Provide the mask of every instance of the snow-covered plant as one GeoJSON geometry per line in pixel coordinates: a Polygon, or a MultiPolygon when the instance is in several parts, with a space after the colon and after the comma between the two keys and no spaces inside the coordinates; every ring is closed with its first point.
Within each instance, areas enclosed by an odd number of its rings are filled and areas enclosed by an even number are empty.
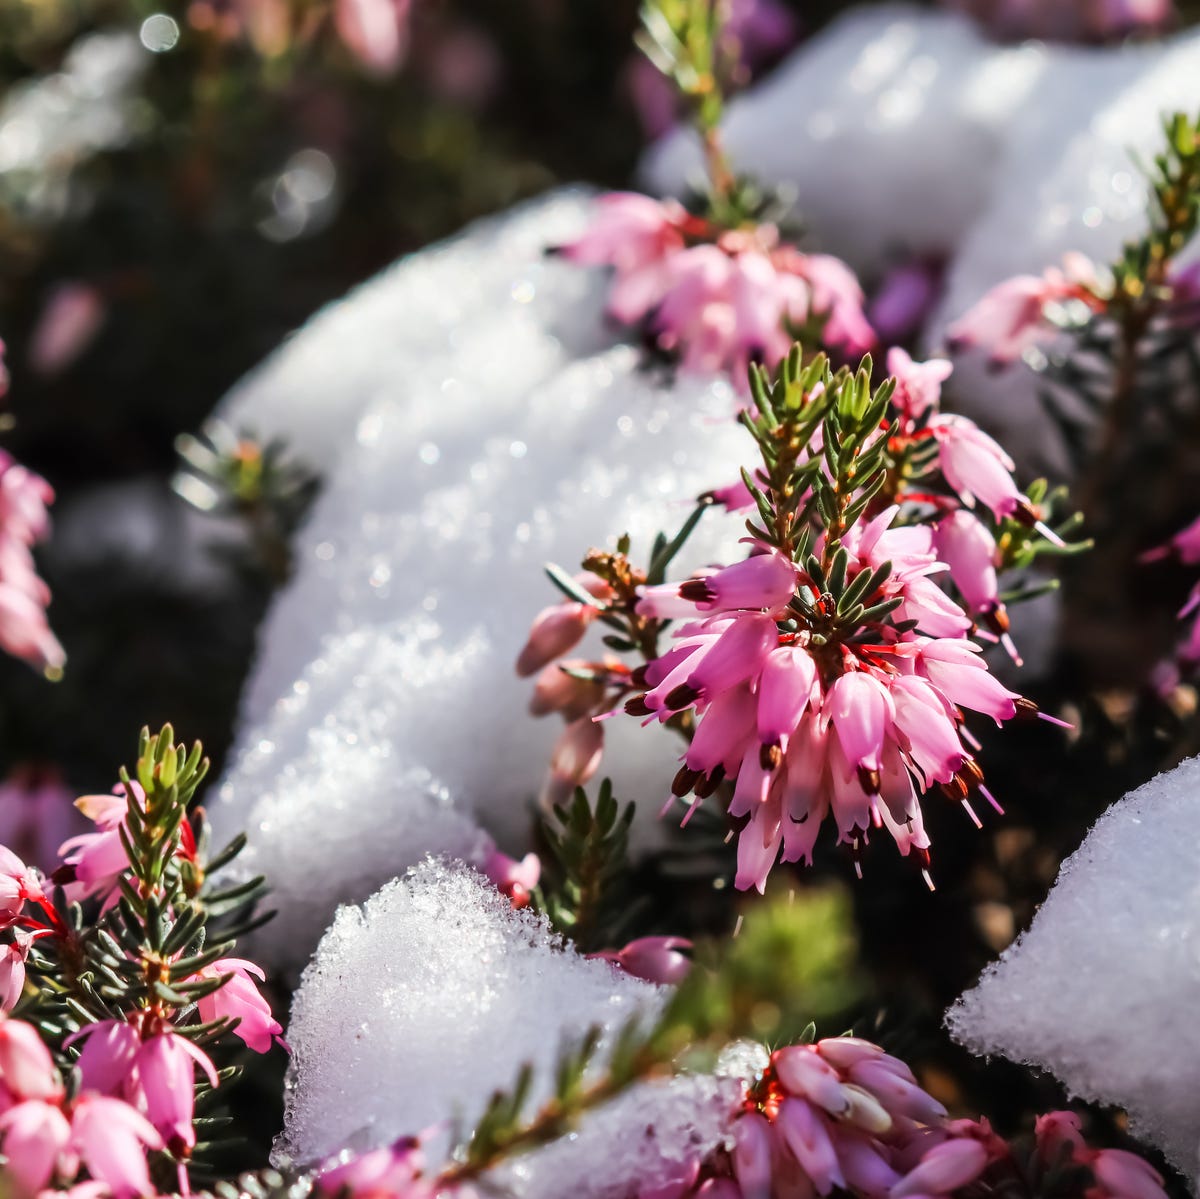
{"type": "Polygon", "coordinates": [[[740,387],[750,362],[778,365],[795,337],[823,346],[843,360],[851,361],[874,346],[876,337],[863,311],[864,294],[852,270],[836,257],[800,251],[772,218],[781,205],[750,180],[737,176],[725,153],[720,133],[725,91],[734,68],[723,26],[725,6],[712,0],[650,0],[644,5],[641,49],[684,99],[703,144],[708,181],[704,193],[688,206],[674,200],[661,201],[633,193],[614,193],[600,198],[592,224],[578,239],[560,249],[567,257],[582,264],[611,267],[614,274],[607,311],[619,324],[632,328],[652,349],[678,361],[685,370],[704,373],[728,372],[740,387]]]}
{"type": "Polygon", "coordinates": [[[1069,548],[1043,519],[1047,512],[1017,487],[1004,451],[965,417],[938,412],[938,388],[948,363],[914,364],[901,351],[890,360],[899,375],[872,389],[872,362],[834,372],[823,353],[806,363],[796,345],[776,377],[758,366],[749,373],[753,407],[739,418],[757,443],[762,464],[742,476],[749,546],[746,559],[668,583],[665,572],[703,512],[699,507],[673,541],[660,536],[645,569],[632,565],[628,538],[587,555],[578,581],[553,567],[549,573],[567,600],[540,613],[517,663],[520,674],[539,672],[533,711],[561,711],[569,722],[551,763],[550,793],[585,782],[600,766],[603,721],[619,712],[675,728],[687,742],[673,790],[675,797],[695,796],[683,823],[703,800],[715,794],[738,836],[737,887],[763,886],[776,859],[809,862],[827,815],[858,862],[871,831],[883,828],[928,876],[930,843],[919,800],[934,787],[961,804],[977,823],[972,794],[1000,809],[986,785],[965,710],[1002,722],[1039,711],[992,675],[973,636],[976,619],[1006,638],[1008,623],[996,570],[1069,548]],[[601,661],[561,660],[596,620],[614,630],[603,639],[613,654],[601,661]],[[949,574],[953,595],[936,584],[937,574],[949,574]],[[618,655],[637,655],[641,663],[632,667],[618,655]]]}
{"type": "Polygon", "coordinates": [[[4,932],[0,1006],[12,1016],[0,1024],[0,1089],[6,1101],[0,1120],[0,1149],[14,1194],[24,1196],[85,1178],[121,1197],[176,1185],[187,1194],[189,1166],[201,1157],[220,1121],[196,1117],[197,1106],[211,1104],[214,1090],[239,1072],[231,1062],[230,1033],[255,1052],[265,1053],[282,1031],[256,986],[263,973],[252,963],[232,956],[238,927],[263,887],[258,878],[224,890],[208,878],[240,850],[240,842],[209,856],[202,812],[187,810],[208,766],[198,743],[187,751],[168,726],[153,736],[143,729],[133,775],[123,771],[113,795],[85,796],[77,804],[97,828],[62,845],[62,865],[48,878],[0,848],[0,917],[4,932]]]}

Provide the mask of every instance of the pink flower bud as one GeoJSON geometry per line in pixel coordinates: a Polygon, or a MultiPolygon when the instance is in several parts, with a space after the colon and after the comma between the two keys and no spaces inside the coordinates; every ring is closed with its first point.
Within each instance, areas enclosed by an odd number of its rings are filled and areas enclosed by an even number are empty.
{"type": "Polygon", "coordinates": [[[679,951],[692,949],[692,942],[683,938],[668,936],[649,936],[634,940],[618,951],[602,951],[587,956],[608,960],[628,974],[661,985],[676,985],[689,973],[692,963],[690,957],[679,951]]]}
{"type": "Polygon", "coordinates": [[[493,847],[481,866],[482,871],[495,886],[512,901],[514,908],[524,908],[530,901],[530,894],[537,885],[540,878],[540,860],[537,854],[528,852],[520,862],[509,857],[493,847]]]}
{"type": "Polygon", "coordinates": [[[1097,1181],[1115,1197],[1122,1199],[1164,1199],[1165,1193],[1162,1176],[1142,1158],[1127,1151],[1116,1149],[1104,1149],[1096,1152],[1090,1164],[1097,1181]]]}
{"type": "Polygon", "coordinates": [[[49,1050],[34,1027],[24,1021],[5,1019],[0,1022],[0,1080],[14,1096],[20,1099],[36,1099],[57,1101],[63,1093],[63,1086],[49,1050]]]}
{"type": "Polygon", "coordinates": [[[604,696],[605,690],[604,684],[598,680],[581,678],[567,669],[580,671],[602,669],[595,664],[580,659],[553,662],[543,668],[538,676],[529,706],[530,713],[536,717],[560,711],[566,721],[574,721],[594,711],[604,696]]]}
{"type": "Polygon", "coordinates": [[[787,1145],[819,1194],[823,1196],[830,1194],[835,1186],[844,1188],[846,1184],[830,1132],[824,1118],[805,1099],[787,1098],[780,1106],[777,1123],[787,1145]]]}
{"type": "Polygon", "coordinates": [[[84,1094],[76,1104],[72,1118],[72,1140],[93,1178],[107,1185],[116,1199],[125,1199],[154,1193],[145,1157],[146,1149],[163,1149],[163,1140],[145,1116],[127,1103],[114,1098],[84,1094]]]}
{"type": "Polygon", "coordinates": [[[72,1132],[69,1123],[57,1105],[40,1100],[30,1100],[16,1105],[0,1116],[0,1145],[6,1160],[5,1177],[13,1183],[17,1196],[33,1196],[49,1182],[59,1166],[60,1157],[66,1153],[72,1132]]]}
{"type": "Polygon", "coordinates": [[[588,716],[569,724],[556,743],[552,753],[548,778],[543,790],[542,801],[544,806],[552,806],[566,800],[576,787],[584,785],[596,772],[602,759],[604,739],[602,726],[588,716]]]}
{"type": "Polygon", "coordinates": [[[741,1117],[735,1125],[733,1159],[734,1173],[744,1199],[771,1199],[771,1163],[772,1133],[771,1126],[763,1116],[753,1112],[741,1117]]]}
{"type": "Polygon", "coordinates": [[[984,1170],[988,1161],[987,1149],[978,1141],[967,1139],[951,1139],[941,1143],[925,1154],[918,1166],[890,1189],[890,1199],[905,1199],[924,1194],[947,1194],[975,1180],[984,1170]]]}

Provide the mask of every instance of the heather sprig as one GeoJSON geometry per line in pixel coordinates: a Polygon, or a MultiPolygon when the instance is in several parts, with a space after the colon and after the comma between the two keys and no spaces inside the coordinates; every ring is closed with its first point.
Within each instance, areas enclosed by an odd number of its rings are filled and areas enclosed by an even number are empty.
{"type": "MultiPolygon", "coordinates": [[[[890,356],[895,374],[876,386],[869,356],[854,370],[834,369],[822,353],[807,359],[795,345],[776,374],[756,365],[749,372],[752,406],[739,417],[759,448],[760,464],[741,473],[742,500],[723,499],[727,507],[748,507],[749,557],[680,582],[663,582],[660,561],[641,571],[628,560],[629,542],[586,555],[584,582],[551,572],[570,600],[541,614],[520,659],[527,672],[541,669],[533,711],[563,710],[570,722],[552,762],[551,789],[584,784],[598,769],[604,741],[600,721],[617,710],[679,731],[686,744],[672,794],[694,797],[683,824],[706,798],[716,796],[738,839],[737,886],[762,888],[776,859],[811,861],[819,830],[829,814],[857,863],[872,831],[883,827],[928,875],[930,842],[918,797],[936,787],[980,823],[970,801],[975,794],[1000,809],[984,781],[964,709],[1002,722],[1038,709],[992,677],[971,635],[978,628],[1012,648],[996,571],[1008,563],[1029,564],[1047,544],[1064,553],[1071,547],[1044,522],[1046,492],[1021,493],[1004,450],[966,418],[939,412],[939,386],[950,366],[890,356]],[[641,663],[555,661],[576,644],[594,620],[609,623],[608,649],[640,655],[641,663]],[[931,579],[948,572],[964,607],[931,579]]],[[[660,560],[674,556],[694,521],[676,539],[655,544],[660,560]]]]}

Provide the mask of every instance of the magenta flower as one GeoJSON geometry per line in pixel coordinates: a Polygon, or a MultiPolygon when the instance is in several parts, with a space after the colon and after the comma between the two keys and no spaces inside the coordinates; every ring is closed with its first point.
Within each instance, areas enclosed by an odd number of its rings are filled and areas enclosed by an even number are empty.
{"type": "Polygon", "coordinates": [[[1066,1160],[1091,1170],[1096,1186],[1087,1192],[1091,1199],[1164,1199],[1165,1193],[1163,1176],[1138,1155],[1119,1149],[1091,1149],[1082,1136],[1079,1117],[1069,1111],[1055,1111],[1039,1117],[1035,1126],[1035,1139],[1038,1157],[1044,1169],[1059,1167],[1066,1160]]]}
{"type": "Polygon", "coordinates": [[[929,527],[891,528],[897,510],[890,508],[867,525],[852,527],[841,541],[849,556],[847,582],[864,572],[881,571],[862,604],[895,608],[896,620],[915,621],[917,628],[899,632],[893,624],[868,621],[853,640],[825,646],[796,628],[793,595],[818,596],[820,589],[800,569],[771,551],[679,584],[643,589],[639,612],[678,619],[673,644],[641,672],[645,690],[625,704],[627,712],[660,722],[691,708],[697,726],[672,790],[680,797],[694,791],[697,804],[727,778],[735,783],[728,814],[740,823],[736,887],[762,889],[776,859],[810,862],[819,828],[831,814],[840,838],[858,855],[871,829],[886,828],[903,854],[915,853],[924,868],[930,843],[921,818],[919,794],[938,784],[976,819],[968,798],[976,791],[994,805],[964,731],[963,708],[1003,722],[1033,708],[996,680],[967,636],[972,621],[927,576],[946,567],[937,560],[929,527]]]}
{"type": "Polygon", "coordinates": [[[7,847],[0,845],[0,928],[11,926],[21,914],[26,901],[42,899],[43,891],[37,871],[30,868],[7,847]]]}
{"type": "Polygon", "coordinates": [[[940,406],[941,384],[947,380],[953,371],[953,365],[945,359],[933,359],[926,362],[916,362],[900,346],[889,350],[887,358],[887,371],[897,381],[892,403],[899,413],[906,420],[917,422],[923,417],[937,412],[940,406]]]}
{"type": "MultiPolygon", "coordinates": [[[[596,675],[597,664],[580,659],[574,659],[549,663],[538,675],[529,706],[530,713],[536,717],[558,712],[570,723],[594,711],[605,696],[605,685],[596,675]],[[594,677],[581,677],[586,673],[594,677]]],[[[601,665],[607,669],[624,669],[619,661],[614,659],[601,665]]]]}
{"type": "Polygon", "coordinates": [[[524,908],[529,904],[532,892],[537,886],[540,879],[541,865],[538,855],[531,852],[518,861],[510,857],[493,847],[488,854],[481,868],[483,872],[494,885],[511,900],[515,909],[524,908]]]}
{"type": "Polygon", "coordinates": [[[199,1066],[213,1088],[219,1084],[216,1070],[208,1056],[188,1039],[173,1032],[161,1032],[146,1039],[138,1049],[126,1087],[127,1097],[146,1117],[174,1154],[182,1155],[194,1147],[196,1140],[193,1122],[195,1091],[195,1066],[199,1066]]]}
{"type": "Polygon", "coordinates": [[[23,994],[26,975],[26,961],[34,940],[51,934],[52,930],[48,928],[29,930],[14,929],[12,942],[0,947],[0,1012],[6,1014],[12,1011],[23,994]]]}
{"type": "Polygon", "coordinates": [[[50,1053],[37,1031],[32,1025],[19,1020],[3,1019],[0,1023],[0,1081],[8,1097],[17,1101],[35,1099],[57,1102],[63,1094],[63,1087],[50,1053]]]}
{"type": "Polygon", "coordinates": [[[64,371],[90,346],[105,320],[106,312],[104,301],[95,287],[78,281],[69,281],[57,285],[48,297],[33,332],[29,353],[30,364],[35,373],[52,378],[64,371]]]}
{"type": "Polygon", "coordinates": [[[200,999],[197,1004],[200,1020],[205,1023],[222,1019],[237,1020],[234,1032],[253,1052],[266,1053],[274,1040],[282,1043],[282,1026],[274,1019],[269,1005],[252,979],[264,980],[263,971],[252,962],[242,959],[221,959],[202,969],[193,977],[210,979],[223,978],[227,980],[218,990],[200,999]]]}
{"type": "Polygon", "coordinates": [[[684,370],[699,373],[731,372],[736,386],[745,389],[746,367],[753,361],[775,366],[789,350],[794,328],[815,321],[823,343],[852,358],[877,342],[863,309],[864,295],[853,273],[841,260],[825,255],[807,255],[779,242],[778,230],[772,225],[729,231],[686,213],[677,203],[618,192],[599,199],[591,228],[561,251],[575,262],[613,267],[615,273],[607,310],[619,323],[638,327],[659,349],[677,356],[684,370]]]}
{"type": "MultiPolygon", "coordinates": [[[[940,293],[942,270],[934,265],[914,260],[894,268],[887,273],[874,294],[868,307],[868,319],[883,344],[893,344],[906,341],[916,335],[933,309],[940,293]]],[[[889,362],[889,373],[896,374],[889,362]]]]}
{"type": "Polygon", "coordinates": [[[1046,305],[1072,300],[1082,303],[1095,311],[1102,311],[1105,303],[1094,265],[1080,254],[1069,254],[1064,260],[1064,269],[1050,268],[1041,276],[1018,276],[1003,282],[984,295],[977,304],[947,329],[949,345],[955,349],[980,346],[988,350],[991,365],[997,369],[1009,365],[1046,337],[1051,328],[1045,318],[1046,305]]]}
{"type": "MultiPolygon", "coordinates": [[[[75,804],[76,808],[97,826],[98,831],[69,838],[58,848],[64,866],[73,871],[74,878],[64,885],[64,892],[69,902],[78,902],[89,897],[101,897],[105,910],[117,901],[118,894],[116,888],[118,879],[128,868],[128,858],[119,832],[127,819],[127,801],[124,783],[117,783],[111,795],[92,795],[80,797],[75,804]]],[[[131,782],[136,803],[144,806],[144,793],[138,783],[131,782]]]]}
{"type": "Polygon", "coordinates": [[[609,961],[626,973],[660,985],[677,985],[691,969],[692,961],[683,951],[692,949],[692,941],[674,936],[648,936],[636,939],[617,951],[607,950],[587,955],[592,958],[599,958],[609,961]]]}
{"type": "Polygon", "coordinates": [[[85,1092],[69,1106],[69,1118],[60,1105],[42,1100],[28,1100],[8,1109],[0,1118],[0,1140],[6,1160],[6,1176],[14,1182],[17,1196],[33,1197],[53,1180],[73,1181],[82,1163],[94,1182],[117,1199],[154,1193],[145,1156],[146,1149],[162,1149],[162,1140],[144,1117],[125,1102],[85,1092]]]}
{"type": "Polygon", "coordinates": [[[425,1164],[419,1138],[402,1138],[390,1146],[368,1152],[343,1163],[336,1164],[322,1170],[316,1180],[316,1188],[322,1195],[346,1199],[383,1199],[388,1196],[398,1199],[415,1199],[419,1196],[432,1195],[434,1191],[421,1182],[425,1164]]]}

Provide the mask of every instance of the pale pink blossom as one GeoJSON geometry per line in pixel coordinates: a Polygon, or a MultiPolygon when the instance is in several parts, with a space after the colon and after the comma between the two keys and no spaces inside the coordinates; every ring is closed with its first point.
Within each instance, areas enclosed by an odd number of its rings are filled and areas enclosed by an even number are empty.
{"type": "Polygon", "coordinates": [[[520,909],[529,904],[533,890],[537,887],[541,873],[541,863],[537,853],[527,853],[521,860],[516,860],[493,847],[482,863],[481,870],[496,887],[511,900],[514,907],[520,909]]]}
{"type": "Polygon", "coordinates": [[[546,809],[565,802],[577,787],[582,786],[594,776],[599,767],[603,755],[604,739],[602,727],[590,717],[586,716],[567,725],[552,751],[548,775],[542,791],[541,802],[546,809]]]}
{"type": "Polygon", "coordinates": [[[593,673],[594,664],[581,659],[556,661],[544,666],[538,675],[529,706],[530,713],[537,717],[559,712],[569,723],[595,710],[605,694],[605,684],[597,678],[580,677],[585,673],[593,673]]]}
{"type": "Polygon", "coordinates": [[[938,445],[940,466],[947,483],[953,488],[968,507],[973,507],[977,500],[989,508],[997,519],[1013,514],[1026,501],[1012,477],[1015,464],[1002,447],[967,418],[950,414],[939,414],[930,420],[928,426],[938,445]]]}
{"type": "Polygon", "coordinates": [[[188,1039],[173,1032],[161,1032],[147,1038],[138,1049],[126,1087],[126,1098],[143,1113],[173,1153],[182,1153],[194,1147],[196,1140],[193,1119],[195,1092],[195,1067],[199,1066],[213,1088],[219,1084],[216,1071],[209,1057],[188,1039]]]}
{"type": "Polygon", "coordinates": [[[322,1169],[316,1180],[316,1188],[323,1195],[348,1199],[414,1199],[425,1192],[417,1185],[424,1171],[425,1163],[419,1137],[408,1137],[381,1148],[322,1169]]]}
{"type": "Polygon", "coordinates": [[[12,931],[12,941],[0,947],[0,1012],[6,1014],[12,1011],[22,996],[26,975],[26,962],[34,940],[50,935],[53,931],[47,928],[28,930],[18,928],[12,931]]]}
{"type": "Polygon", "coordinates": [[[947,328],[947,338],[952,349],[980,346],[988,351],[991,364],[997,368],[1007,366],[1048,336],[1051,330],[1044,314],[1048,304],[1074,300],[1098,311],[1105,305],[1098,293],[1102,290],[1093,265],[1080,254],[1066,255],[1063,269],[1050,268],[1041,276],[1022,275],[1004,281],[987,293],[966,313],[947,328]]]}
{"type": "Polygon", "coordinates": [[[691,959],[684,951],[692,949],[692,942],[684,938],[669,936],[648,936],[633,940],[619,950],[606,950],[587,956],[609,961],[626,973],[661,985],[677,985],[691,969],[691,959]]]}
{"type": "Polygon", "coordinates": [[[0,1081],[10,1096],[16,1100],[38,1099],[57,1102],[63,1093],[63,1087],[49,1050],[34,1027],[23,1021],[7,1018],[0,1020],[0,1081]]]}
{"type": "Polygon", "coordinates": [[[941,384],[947,380],[953,371],[953,365],[947,360],[934,358],[925,362],[915,362],[903,348],[895,347],[888,351],[887,372],[897,380],[892,402],[894,406],[903,417],[916,421],[926,414],[937,411],[940,405],[941,384]]]}
{"type": "Polygon", "coordinates": [[[274,1019],[269,1005],[256,986],[254,979],[264,980],[263,970],[254,963],[243,959],[221,959],[202,969],[193,977],[208,979],[226,978],[225,983],[216,991],[200,999],[197,1004],[200,1020],[205,1023],[222,1019],[237,1020],[234,1032],[253,1052],[266,1053],[274,1040],[282,1043],[282,1026],[274,1019]]]}
{"type": "Polygon", "coordinates": [[[21,914],[26,902],[39,899],[43,896],[41,881],[36,870],[31,869],[7,847],[0,845],[0,928],[10,926],[21,914]]]}
{"type": "MultiPolygon", "coordinates": [[[[567,599],[541,610],[534,619],[528,639],[517,658],[516,671],[519,676],[527,677],[538,672],[555,659],[568,652],[580,641],[593,621],[601,614],[602,606],[567,599]]],[[[612,592],[604,582],[589,574],[580,574],[574,581],[600,601],[608,598],[612,592]]]]}

